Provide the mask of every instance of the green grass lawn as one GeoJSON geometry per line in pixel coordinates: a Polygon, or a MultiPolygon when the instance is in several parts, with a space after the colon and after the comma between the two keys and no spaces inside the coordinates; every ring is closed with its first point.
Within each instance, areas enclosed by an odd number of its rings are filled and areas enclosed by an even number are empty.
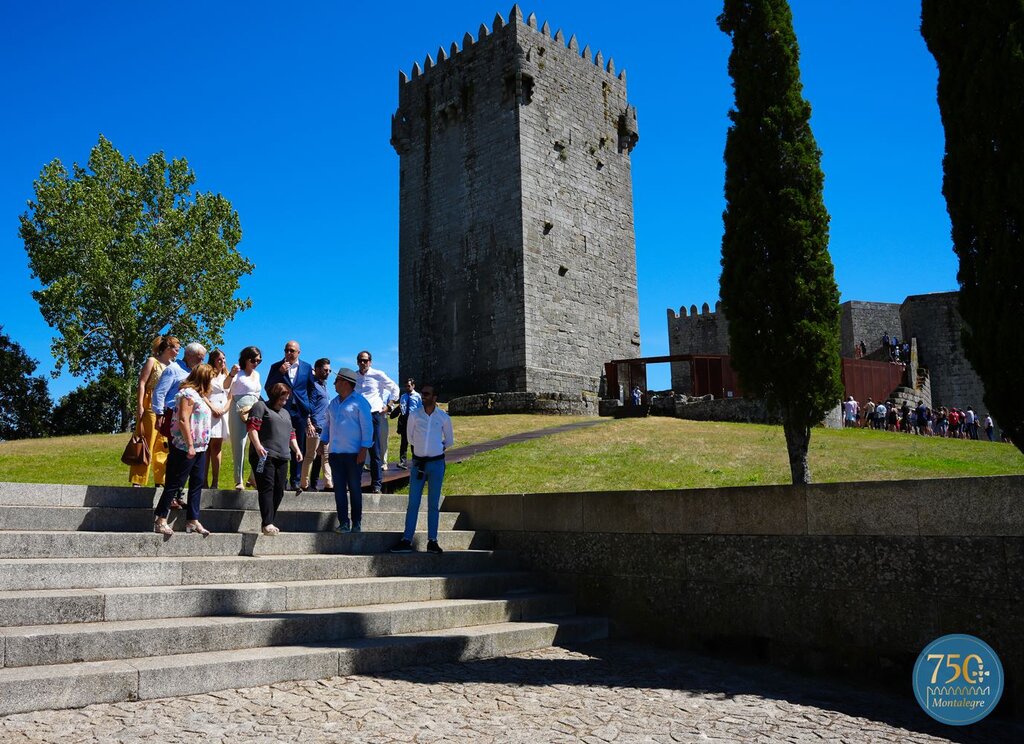
{"type": "MultiPolygon", "coordinates": [[[[685,488],[788,483],[789,473],[782,429],[775,426],[697,422],[657,417],[609,421],[601,425],[505,447],[448,466],[445,493],[483,493],[685,488]]],[[[1024,474],[1024,455],[1010,445],[977,441],[947,440],[864,430],[813,430],[809,457],[813,481],[824,482],[1024,474]]],[[[0,443],[0,477],[1,481],[127,485],[127,469],[119,460],[127,435],[92,435],[0,443]]],[[[514,433],[562,425],[574,418],[525,415],[454,417],[456,446],[500,438],[514,433]]],[[[392,461],[398,457],[398,437],[392,433],[389,443],[392,461]]],[[[226,448],[222,473],[230,472],[230,446],[226,448]]],[[[222,475],[220,487],[230,488],[229,477],[222,475]]]]}
{"type": "MultiPolygon", "coordinates": [[[[790,477],[783,432],[778,426],[700,422],[654,417],[645,419],[625,419],[494,450],[448,467],[445,484],[445,493],[490,493],[598,490],[688,488],[790,483],[790,477]]],[[[827,482],[1024,474],[1024,455],[1009,444],[928,438],[865,430],[813,430],[809,457],[813,481],[827,482]]]]}

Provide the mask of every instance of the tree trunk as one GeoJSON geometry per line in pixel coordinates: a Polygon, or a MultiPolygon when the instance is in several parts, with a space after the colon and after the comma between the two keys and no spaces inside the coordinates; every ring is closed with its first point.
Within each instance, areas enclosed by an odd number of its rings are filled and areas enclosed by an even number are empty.
{"type": "Polygon", "coordinates": [[[806,484],[811,482],[811,476],[808,461],[808,453],[810,438],[810,428],[806,426],[795,425],[784,422],[783,424],[793,484],[806,484]]]}

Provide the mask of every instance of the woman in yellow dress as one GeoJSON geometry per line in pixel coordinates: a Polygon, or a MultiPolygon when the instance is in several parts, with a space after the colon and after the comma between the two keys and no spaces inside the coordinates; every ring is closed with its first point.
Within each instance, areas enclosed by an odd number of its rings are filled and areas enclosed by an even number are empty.
{"type": "Polygon", "coordinates": [[[147,360],[140,373],[138,385],[137,424],[137,431],[144,436],[149,446],[150,454],[150,463],[143,465],[133,465],[130,469],[130,483],[136,487],[145,486],[148,482],[150,469],[152,469],[156,486],[164,486],[166,462],[168,450],[165,438],[158,434],[156,416],[152,409],[152,394],[166,366],[177,357],[180,349],[180,341],[172,336],[157,336],[152,343],[152,355],[147,360]]]}

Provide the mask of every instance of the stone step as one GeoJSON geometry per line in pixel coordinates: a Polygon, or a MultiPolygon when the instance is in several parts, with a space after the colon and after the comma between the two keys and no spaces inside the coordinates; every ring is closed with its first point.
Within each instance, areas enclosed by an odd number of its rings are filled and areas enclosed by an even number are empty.
{"type": "Polygon", "coordinates": [[[321,643],[353,638],[377,637],[557,616],[570,615],[574,610],[573,599],[567,595],[554,593],[529,593],[490,599],[458,599],[310,609],[241,616],[156,619],[0,628],[5,668],[52,665],[171,655],[178,653],[202,653],[303,643],[321,643]]]}
{"type": "Polygon", "coordinates": [[[541,583],[536,575],[519,571],[489,571],[415,576],[392,576],[285,582],[84,589],[46,590],[0,592],[0,627],[28,626],[261,613],[334,607],[345,607],[399,602],[488,597],[514,592],[539,591],[541,583]]]}
{"type": "MultiPolygon", "coordinates": [[[[155,506],[160,489],[107,486],[86,486],[47,484],[33,484],[0,482],[0,505],[17,506],[52,506],[127,508],[144,508],[151,509],[155,506]]],[[[257,493],[253,490],[242,491],[205,489],[202,496],[202,508],[240,509],[258,511],[257,493]]],[[[335,507],[334,493],[325,492],[307,492],[297,495],[293,492],[286,492],[281,507],[290,511],[309,510],[333,511],[335,507]]],[[[364,511],[405,511],[408,501],[407,495],[363,493],[364,511]]],[[[426,498],[420,508],[426,510],[426,498]]]]}
{"type": "Polygon", "coordinates": [[[608,628],[606,619],[575,616],[547,622],[499,623],[331,643],[151,657],[143,659],[0,669],[0,716],[35,710],[81,707],[92,704],[180,696],[236,688],[240,682],[254,686],[301,679],[316,679],[389,670],[408,665],[464,661],[523,652],[558,644],[574,644],[607,637],[608,628]]]}
{"type": "MultiPolygon", "coordinates": [[[[150,532],[83,532],[9,530],[0,532],[0,558],[44,558],[54,556],[85,558],[122,557],[128,558],[176,556],[299,555],[321,553],[372,554],[385,552],[401,537],[399,532],[368,532],[341,535],[330,532],[286,532],[270,537],[254,533],[215,533],[207,537],[181,532],[169,537],[150,532]]],[[[490,547],[487,535],[470,531],[441,531],[438,536],[439,543],[445,550],[461,550],[490,547]]],[[[425,550],[426,533],[417,533],[413,541],[419,550],[425,550]]]]}
{"type": "MultiPolygon", "coordinates": [[[[151,508],[41,506],[0,506],[0,530],[143,532],[151,532],[154,516],[151,508]]],[[[209,508],[201,511],[201,523],[213,532],[258,532],[262,526],[259,511],[209,508]]],[[[327,511],[279,511],[274,524],[285,532],[313,532],[330,531],[339,524],[334,506],[327,511]]],[[[363,511],[362,527],[365,532],[400,532],[404,529],[405,511],[363,511]]],[[[438,516],[441,530],[453,530],[458,516],[455,512],[443,512],[438,516]]],[[[184,509],[171,512],[172,524],[176,530],[184,531],[186,519],[184,509]]],[[[427,524],[426,512],[420,511],[417,529],[426,530],[427,524]]]]}
{"type": "Polygon", "coordinates": [[[215,584],[264,583],[410,575],[511,570],[518,567],[517,557],[509,551],[464,550],[446,552],[441,555],[419,552],[411,554],[265,556],[261,557],[237,556],[134,558],[73,558],[0,559],[0,590],[12,591],[194,585],[215,584]]]}

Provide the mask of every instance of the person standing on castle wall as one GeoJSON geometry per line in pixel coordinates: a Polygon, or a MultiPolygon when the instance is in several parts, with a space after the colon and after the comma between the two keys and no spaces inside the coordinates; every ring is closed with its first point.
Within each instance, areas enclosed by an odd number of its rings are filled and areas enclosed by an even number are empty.
{"type": "Polygon", "coordinates": [[[363,396],[370,405],[373,424],[373,442],[370,451],[370,470],[373,493],[382,493],[382,458],[386,449],[386,439],[388,431],[388,418],[391,408],[391,401],[397,401],[400,393],[398,386],[383,372],[371,367],[372,355],[367,349],[357,353],[358,369],[356,387],[356,392],[363,396]]]}
{"type": "MultiPolygon", "coordinates": [[[[280,382],[289,386],[291,392],[285,406],[291,418],[298,446],[298,454],[302,455],[306,450],[306,440],[310,427],[310,397],[313,391],[313,370],[310,364],[299,359],[300,345],[296,340],[289,340],[284,347],[285,358],[275,363],[268,374],[265,386],[269,396],[270,389],[280,382]]],[[[293,450],[291,456],[289,484],[290,490],[301,492],[301,457],[293,450]]]]}
{"type": "Polygon", "coordinates": [[[319,470],[323,469],[325,490],[333,490],[332,473],[327,455],[327,446],[319,439],[325,425],[327,410],[331,397],[326,385],[326,381],[331,373],[330,359],[320,358],[314,364],[314,372],[313,389],[310,396],[310,421],[307,430],[307,440],[302,467],[300,488],[303,490],[318,491],[319,470]]]}
{"type": "Polygon", "coordinates": [[[408,469],[407,457],[408,445],[407,425],[409,416],[423,405],[421,394],[414,389],[416,384],[414,378],[409,378],[406,382],[406,392],[402,394],[399,400],[399,405],[401,413],[398,420],[397,429],[400,439],[400,456],[398,467],[402,469],[408,469]]]}
{"type": "Polygon", "coordinates": [[[436,407],[436,387],[431,384],[424,384],[421,391],[423,406],[409,416],[408,431],[412,447],[412,467],[410,473],[409,500],[407,508],[403,537],[389,552],[406,553],[413,551],[412,541],[416,528],[424,485],[428,488],[428,535],[427,551],[435,553],[443,553],[438,543],[439,513],[442,487],[445,471],[445,451],[453,445],[453,430],[450,418],[446,412],[436,407]]]}

